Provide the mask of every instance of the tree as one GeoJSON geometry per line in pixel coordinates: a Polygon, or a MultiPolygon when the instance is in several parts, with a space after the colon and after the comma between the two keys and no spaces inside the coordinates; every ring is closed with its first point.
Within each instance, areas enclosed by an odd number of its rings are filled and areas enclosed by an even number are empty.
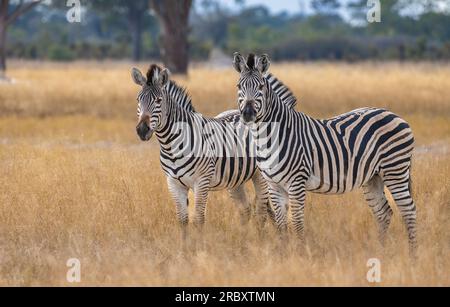
{"type": "Polygon", "coordinates": [[[188,42],[189,27],[188,25],[189,15],[192,4],[192,0],[150,0],[150,5],[158,17],[161,27],[161,39],[160,52],[165,66],[174,73],[186,74],[188,66],[189,47],[188,42]]]}
{"type": "Polygon", "coordinates": [[[415,13],[423,14],[430,13],[446,14],[450,14],[450,4],[448,0],[398,0],[397,6],[400,11],[403,10],[403,13],[408,13],[408,11],[415,13]]]}
{"type": "Polygon", "coordinates": [[[8,27],[17,20],[20,16],[24,14],[36,5],[42,1],[40,0],[35,0],[28,2],[22,1],[24,0],[18,1],[16,5],[11,5],[10,0],[0,0],[0,79],[5,79],[6,65],[6,53],[7,33],[8,27]]]}
{"type": "Polygon", "coordinates": [[[312,0],[311,5],[314,10],[319,14],[322,15],[331,15],[336,14],[336,13],[340,6],[338,0],[312,0]]]}
{"type": "Polygon", "coordinates": [[[131,1],[127,0],[94,0],[87,3],[95,9],[104,10],[108,12],[108,14],[113,14],[116,18],[120,18],[125,14],[128,21],[128,24],[132,39],[132,57],[134,61],[138,61],[141,59],[142,51],[142,40],[143,20],[147,12],[148,14],[148,0],[135,0],[131,1]]]}
{"type": "Polygon", "coordinates": [[[366,26],[370,32],[386,33],[391,32],[396,29],[402,20],[402,16],[400,16],[399,11],[400,8],[398,4],[400,0],[383,0],[380,7],[381,11],[380,10],[381,21],[383,22],[377,23],[368,23],[367,20],[366,14],[369,8],[367,0],[356,0],[352,2],[349,2],[347,6],[353,18],[358,24],[366,26]]]}

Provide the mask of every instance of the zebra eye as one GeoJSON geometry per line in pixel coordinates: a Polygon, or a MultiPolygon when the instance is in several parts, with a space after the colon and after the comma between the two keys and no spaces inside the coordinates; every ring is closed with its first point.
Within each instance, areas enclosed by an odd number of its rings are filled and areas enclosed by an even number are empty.
{"type": "Polygon", "coordinates": [[[242,88],[240,84],[237,84],[237,87],[240,91],[242,88]]]}
{"type": "Polygon", "coordinates": [[[158,97],[156,100],[157,103],[160,103],[162,101],[162,97],[158,97]]]}
{"type": "Polygon", "coordinates": [[[260,89],[258,90],[263,90],[264,86],[264,84],[260,84],[258,88],[260,89]]]}

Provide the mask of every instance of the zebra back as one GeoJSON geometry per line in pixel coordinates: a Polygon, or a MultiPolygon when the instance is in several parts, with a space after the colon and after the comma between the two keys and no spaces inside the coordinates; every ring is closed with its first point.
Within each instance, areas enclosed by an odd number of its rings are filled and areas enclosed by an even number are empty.
{"type": "Polygon", "coordinates": [[[233,110],[228,110],[223,112],[219,114],[214,117],[216,119],[222,120],[228,122],[233,122],[235,123],[239,121],[240,114],[239,110],[235,109],[231,109],[233,110]]]}

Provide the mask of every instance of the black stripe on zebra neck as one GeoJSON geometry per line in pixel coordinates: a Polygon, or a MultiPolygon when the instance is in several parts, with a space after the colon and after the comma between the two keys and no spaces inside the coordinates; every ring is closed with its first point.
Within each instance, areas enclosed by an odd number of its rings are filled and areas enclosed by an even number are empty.
{"type": "Polygon", "coordinates": [[[282,101],[284,104],[290,108],[294,109],[297,103],[297,100],[290,89],[287,86],[271,73],[270,74],[269,72],[265,78],[268,82],[270,87],[275,93],[282,101]]]}
{"type": "Polygon", "coordinates": [[[288,114],[291,109],[288,105],[284,104],[282,100],[278,95],[276,91],[271,87],[269,82],[266,78],[266,85],[268,89],[266,100],[266,108],[265,113],[262,117],[260,121],[274,123],[283,121],[284,124],[289,121],[288,114]]]}
{"type": "Polygon", "coordinates": [[[195,110],[192,104],[192,100],[189,94],[186,89],[186,88],[179,86],[175,81],[171,80],[167,86],[167,91],[177,105],[183,109],[190,112],[195,112],[195,110]]]}
{"type": "Polygon", "coordinates": [[[192,113],[192,111],[182,107],[176,100],[177,96],[168,92],[169,91],[165,89],[164,94],[166,98],[164,103],[166,104],[166,111],[167,113],[165,118],[164,125],[156,129],[157,136],[164,138],[166,137],[167,133],[169,133],[175,124],[180,123],[187,122],[192,113]]]}
{"type": "Polygon", "coordinates": [[[172,112],[167,118],[164,125],[156,130],[156,135],[161,145],[162,144],[168,144],[173,136],[174,127],[180,122],[175,115],[176,112],[172,112]]]}

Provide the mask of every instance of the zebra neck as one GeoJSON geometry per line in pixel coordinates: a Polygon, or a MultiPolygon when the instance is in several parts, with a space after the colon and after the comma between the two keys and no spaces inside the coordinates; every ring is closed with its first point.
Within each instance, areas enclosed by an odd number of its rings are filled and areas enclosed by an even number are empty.
{"type": "Polygon", "coordinates": [[[164,108],[165,108],[165,115],[155,132],[158,134],[162,134],[168,130],[172,124],[178,122],[184,118],[185,117],[184,113],[189,113],[188,111],[182,108],[172,96],[167,93],[166,92],[167,97],[164,108]]]}
{"type": "Polygon", "coordinates": [[[161,153],[163,153],[168,156],[172,156],[176,153],[174,153],[173,145],[177,146],[181,144],[185,141],[186,143],[186,134],[190,129],[190,125],[194,120],[194,112],[189,111],[181,107],[175,102],[171,100],[166,118],[164,124],[159,127],[155,132],[157,138],[160,144],[161,153]]]}
{"type": "Polygon", "coordinates": [[[275,123],[286,124],[290,125],[290,120],[292,116],[292,113],[295,113],[295,111],[289,107],[284,104],[277,94],[273,91],[271,91],[268,96],[268,100],[267,109],[263,118],[262,121],[268,123],[275,123]]]}
{"type": "Polygon", "coordinates": [[[268,107],[263,118],[255,128],[253,135],[256,133],[257,137],[263,139],[269,135],[277,135],[276,140],[281,147],[284,142],[290,142],[290,135],[297,135],[296,141],[298,146],[310,146],[304,136],[306,130],[318,120],[316,120],[301,112],[296,111],[294,108],[288,106],[279,98],[275,92],[269,94],[269,99],[268,107]]]}

